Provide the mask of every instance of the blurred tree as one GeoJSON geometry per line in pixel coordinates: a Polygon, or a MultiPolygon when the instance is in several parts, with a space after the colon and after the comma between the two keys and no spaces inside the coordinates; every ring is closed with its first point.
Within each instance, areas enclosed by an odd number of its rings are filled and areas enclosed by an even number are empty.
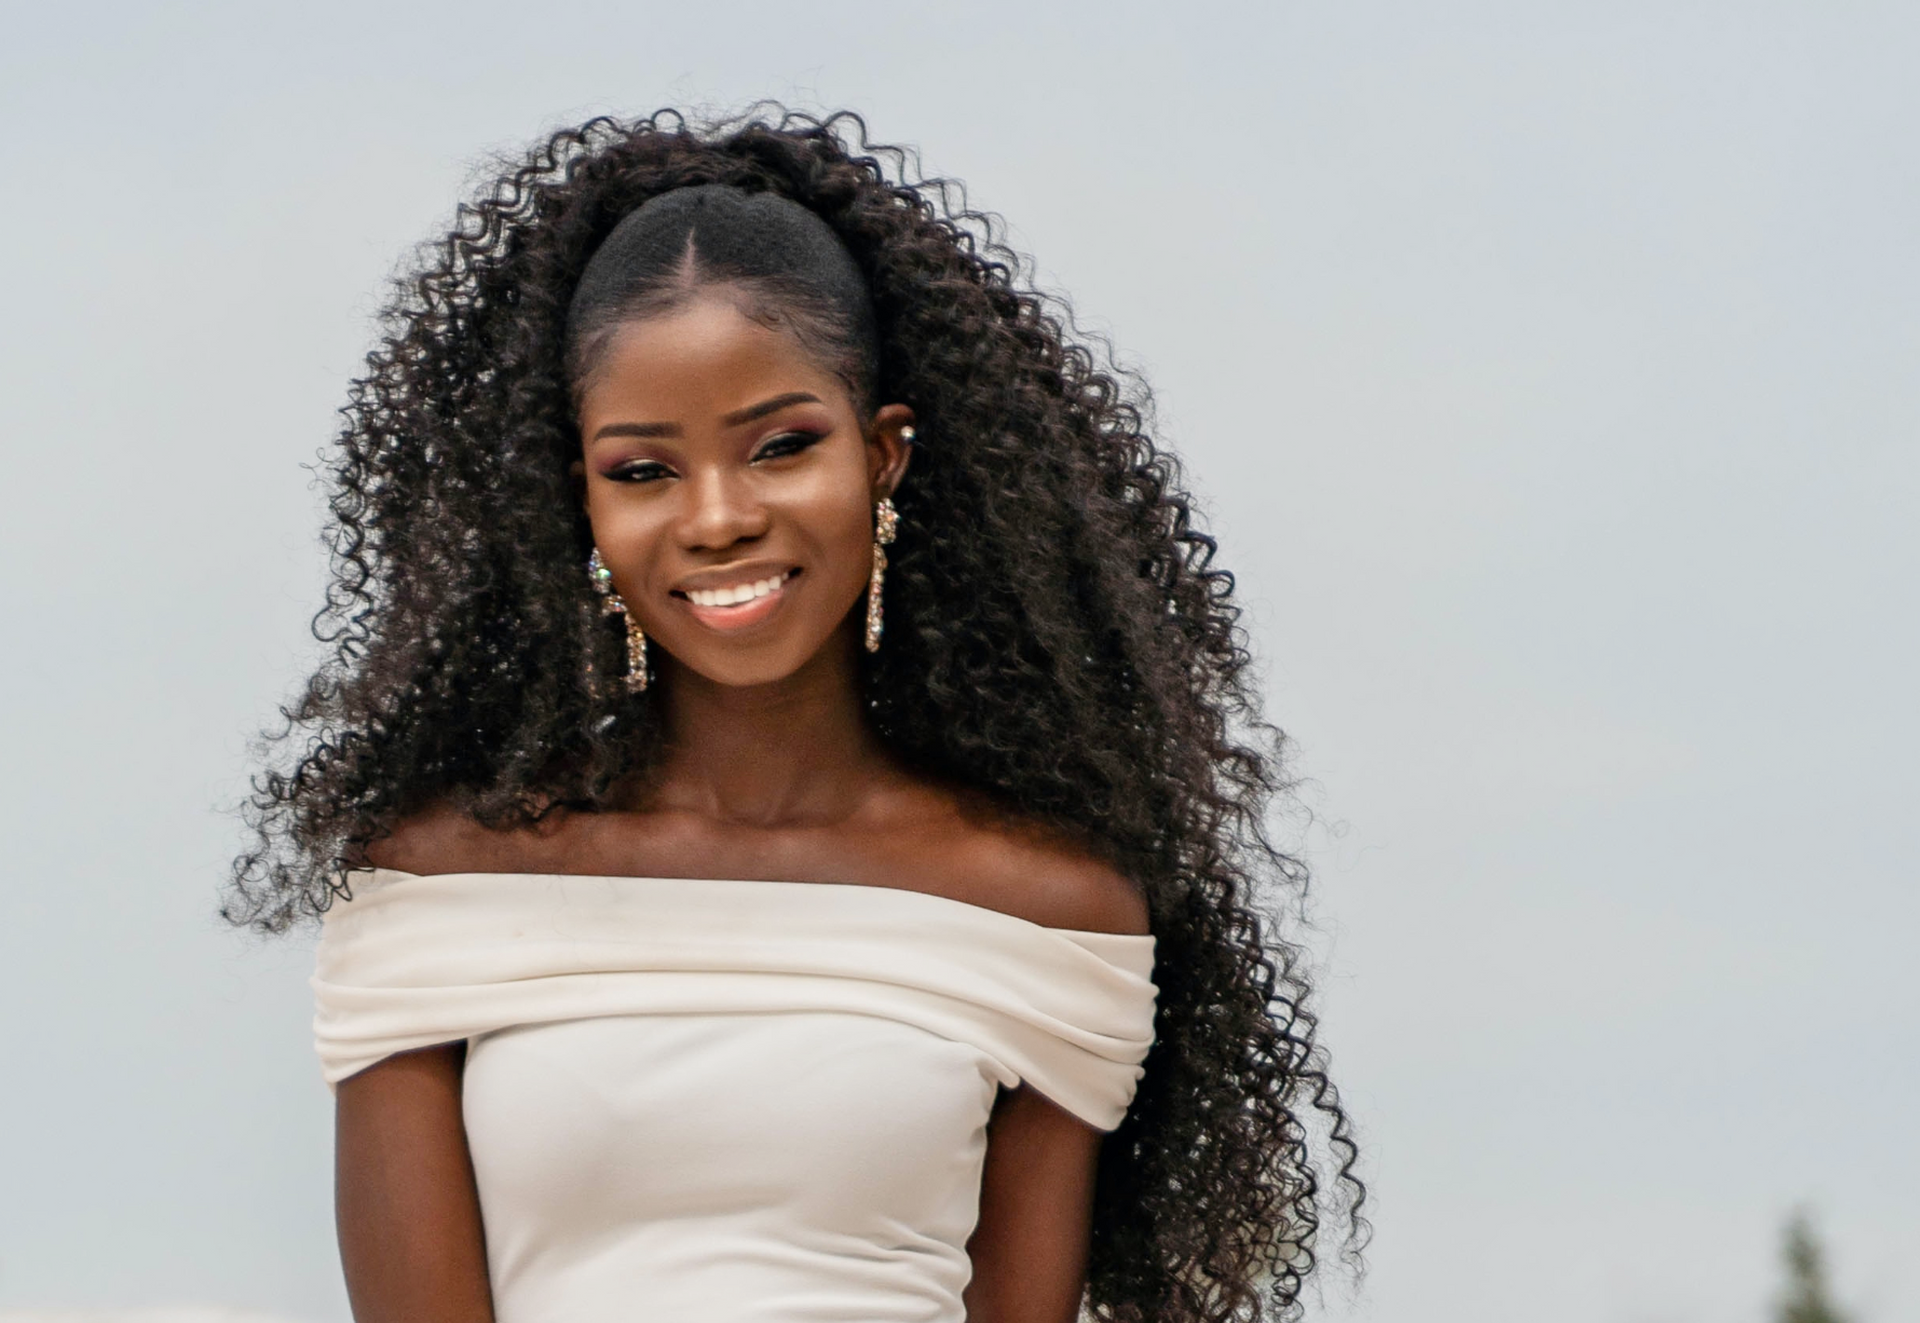
{"type": "Polygon", "coordinates": [[[1832,1302],[1826,1277],[1824,1255],[1804,1211],[1796,1211],[1788,1220],[1784,1236],[1783,1255],[1787,1271],[1787,1286],[1775,1313],[1775,1323],[1848,1323],[1847,1316],[1832,1302]]]}

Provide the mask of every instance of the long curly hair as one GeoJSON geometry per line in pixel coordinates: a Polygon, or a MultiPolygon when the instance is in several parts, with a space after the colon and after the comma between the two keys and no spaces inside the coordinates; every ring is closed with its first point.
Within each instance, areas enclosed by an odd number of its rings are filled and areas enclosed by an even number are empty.
{"type": "Polygon", "coordinates": [[[1289,792],[1283,734],[1264,719],[1229,573],[1219,567],[1173,458],[1149,437],[1150,393],[1077,332],[1067,304],[1031,288],[997,218],[971,209],[954,182],[921,178],[912,152],[871,143],[858,115],[807,116],[764,103],[730,119],[695,124],[674,110],[629,122],[603,117],[552,134],[501,174],[399,281],[365,372],[352,386],[330,475],[332,585],[313,627],[327,658],[284,713],[277,764],[256,779],[246,815],[257,839],[234,863],[223,912],[231,922],[276,933],[326,910],[369,845],[409,812],[448,801],[490,825],[528,824],[556,807],[605,808],[612,785],[659,754],[654,693],[608,695],[588,677],[618,673],[620,639],[597,619],[584,564],[592,542],[568,469],[580,452],[563,349],[567,304],[590,254],[621,218],[661,191],[710,181],[786,194],[824,217],[855,257],[871,288],[881,341],[877,400],[909,403],[920,433],[913,473],[895,496],[904,532],[889,554],[887,645],[866,661],[870,715],[890,746],[927,773],[960,780],[1083,843],[1144,888],[1157,945],[1157,1036],[1128,1115],[1100,1152],[1087,1306],[1112,1323],[1294,1318],[1326,1226],[1344,1225],[1343,1253],[1356,1263],[1366,1233],[1353,1132],[1317,1041],[1305,955],[1276,930],[1306,870],[1270,839],[1266,815],[1289,792]]]}

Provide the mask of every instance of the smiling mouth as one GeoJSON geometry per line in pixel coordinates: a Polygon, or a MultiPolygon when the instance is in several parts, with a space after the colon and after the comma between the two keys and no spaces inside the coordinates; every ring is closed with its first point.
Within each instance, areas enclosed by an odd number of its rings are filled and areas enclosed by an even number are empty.
{"type": "Polygon", "coordinates": [[[785,586],[801,572],[797,566],[775,575],[715,589],[671,590],[670,595],[686,604],[689,611],[699,622],[711,628],[726,630],[740,628],[756,623],[770,615],[783,599],[785,586]]]}

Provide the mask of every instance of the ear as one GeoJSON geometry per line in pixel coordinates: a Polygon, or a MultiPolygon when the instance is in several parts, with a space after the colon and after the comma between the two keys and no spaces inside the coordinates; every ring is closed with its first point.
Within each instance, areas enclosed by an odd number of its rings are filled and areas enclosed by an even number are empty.
{"type": "Polygon", "coordinates": [[[907,436],[915,421],[914,411],[907,405],[895,403],[886,405],[877,410],[869,427],[866,441],[870,490],[873,501],[890,496],[897,490],[910,461],[913,447],[907,436]]]}

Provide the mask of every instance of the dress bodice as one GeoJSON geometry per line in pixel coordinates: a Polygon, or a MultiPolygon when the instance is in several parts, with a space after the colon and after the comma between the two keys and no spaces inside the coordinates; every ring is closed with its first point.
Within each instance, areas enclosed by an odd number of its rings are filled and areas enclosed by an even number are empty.
{"type": "Polygon", "coordinates": [[[1091,1125],[1111,1130],[1125,1113],[1153,1037],[1152,937],[1058,930],[931,893],[847,884],[514,874],[415,875],[378,870],[354,876],[354,895],[328,911],[316,964],[316,1038],[330,1084],[394,1052],[466,1038],[465,1120],[480,1193],[499,1323],[612,1323],[636,1318],[699,1319],[705,1323],[960,1322],[990,1112],[997,1089],[1027,1083],[1091,1125]]]}

